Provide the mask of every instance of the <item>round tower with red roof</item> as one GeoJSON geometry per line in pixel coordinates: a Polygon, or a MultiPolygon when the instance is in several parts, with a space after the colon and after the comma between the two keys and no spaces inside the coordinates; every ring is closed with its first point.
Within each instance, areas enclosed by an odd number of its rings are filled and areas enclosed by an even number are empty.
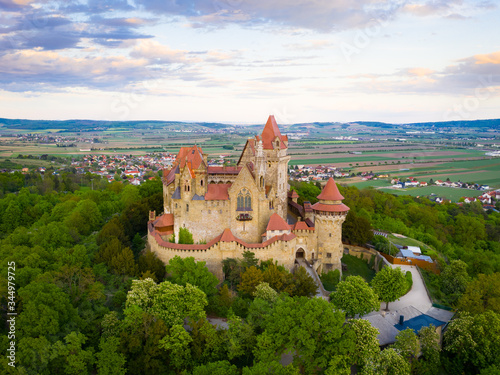
{"type": "Polygon", "coordinates": [[[317,235],[317,257],[321,260],[322,268],[317,272],[339,269],[341,272],[341,259],[343,251],[342,238],[342,223],[343,223],[350,208],[341,202],[344,198],[340,193],[336,184],[331,177],[318,197],[319,201],[313,205],[315,227],[317,235]]]}

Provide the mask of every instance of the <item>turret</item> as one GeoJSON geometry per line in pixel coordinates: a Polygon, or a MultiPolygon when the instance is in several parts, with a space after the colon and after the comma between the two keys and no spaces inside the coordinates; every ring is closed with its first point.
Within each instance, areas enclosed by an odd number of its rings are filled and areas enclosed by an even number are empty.
{"type": "Polygon", "coordinates": [[[266,168],[266,158],[264,152],[262,140],[258,140],[256,143],[255,169],[257,184],[260,189],[264,189],[266,181],[265,182],[266,168]]]}
{"type": "Polygon", "coordinates": [[[322,266],[324,271],[335,269],[341,270],[341,259],[343,251],[342,238],[342,225],[349,210],[347,206],[342,203],[343,197],[340,193],[336,184],[331,177],[318,197],[319,201],[312,206],[315,218],[315,226],[317,235],[318,257],[322,262],[322,266]]]}

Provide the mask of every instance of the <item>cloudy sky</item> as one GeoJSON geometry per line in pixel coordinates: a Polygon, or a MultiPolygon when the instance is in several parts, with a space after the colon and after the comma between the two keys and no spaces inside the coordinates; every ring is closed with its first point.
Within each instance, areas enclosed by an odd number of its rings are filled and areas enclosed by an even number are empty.
{"type": "Polygon", "coordinates": [[[350,121],[363,120],[397,122],[438,121],[500,117],[500,1],[434,0],[421,1],[399,0],[225,0],[0,0],[0,117],[38,119],[74,119],[215,121],[241,124],[265,122],[269,114],[274,114],[281,123],[320,121],[350,121]]]}

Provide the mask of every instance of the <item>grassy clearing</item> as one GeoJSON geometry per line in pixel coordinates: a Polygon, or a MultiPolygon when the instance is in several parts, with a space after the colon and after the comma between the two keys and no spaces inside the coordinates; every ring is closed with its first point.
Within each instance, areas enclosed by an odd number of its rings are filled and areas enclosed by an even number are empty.
{"type": "Polygon", "coordinates": [[[451,162],[442,164],[442,167],[448,169],[458,168],[473,169],[489,169],[493,167],[493,169],[500,169],[500,158],[492,158],[490,159],[471,160],[459,161],[451,162]]]}
{"type": "Polygon", "coordinates": [[[404,189],[379,189],[387,193],[399,195],[408,195],[416,197],[417,196],[429,196],[432,194],[452,200],[452,202],[457,202],[462,197],[473,197],[481,195],[484,191],[473,190],[467,189],[446,187],[434,186],[429,186],[425,187],[414,188],[404,189]]]}
{"type": "Polygon", "coordinates": [[[434,258],[438,256],[438,253],[432,248],[422,242],[419,241],[415,239],[411,238],[408,237],[404,238],[397,237],[391,234],[390,233],[389,238],[389,239],[392,243],[396,245],[407,246],[416,246],[420,247],[421,250],[423,255],[427,255],[432,257],[434,258]]]}
{"type": "Polygon", "coordinates": [[[364,260],[348,254],[344,254],[341,260],[341,262],[347,266],[347,271],[343,271],[343,277],[352,276],[361,276],[366,280],[364,281],[370,282],[374,277],[377,272],[369,267],[368,262],[364,261],[364,260]]]}
{"type": "Polygon", "coordinates": [[[366,188],[369,187],[379,187],[388,186],[390,185],[387,181],[382,179],[376,180],[372,180],[357,182],[351,183],[350,184],[348,180],[345,181],[341,179],[339,179],[335,182],[341,183],[345,183],[349,185],[350,186],[355,186],[360,189],[366,188]]]}

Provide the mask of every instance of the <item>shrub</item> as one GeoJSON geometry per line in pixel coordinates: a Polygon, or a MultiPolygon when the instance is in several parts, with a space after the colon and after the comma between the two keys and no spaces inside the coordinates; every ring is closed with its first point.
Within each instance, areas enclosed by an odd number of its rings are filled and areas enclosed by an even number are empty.
{"type": "Polygon", "coordinates": [[[411,271],[406,271],[405,277],[407,284],[407,294],[411,289],[413,284],[412,275],[411,271]]]}

